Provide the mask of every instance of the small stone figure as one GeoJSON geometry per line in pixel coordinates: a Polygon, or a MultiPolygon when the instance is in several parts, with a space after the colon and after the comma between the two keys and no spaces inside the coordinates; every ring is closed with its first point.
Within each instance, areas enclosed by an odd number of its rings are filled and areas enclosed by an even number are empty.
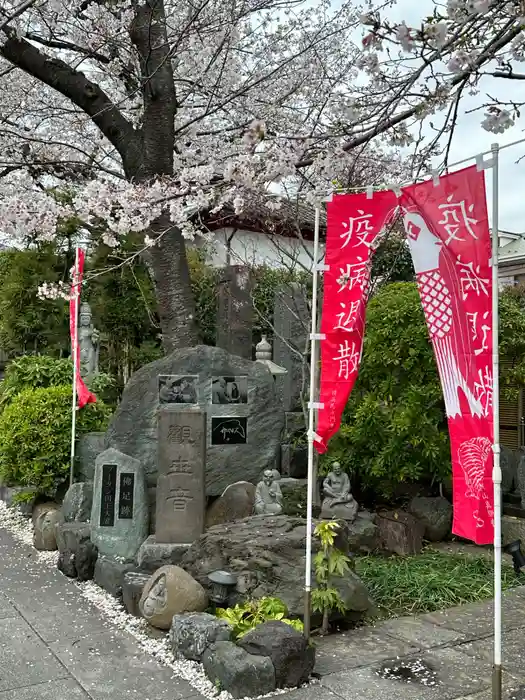
{"type": "Polygon", "coordinates": [[[283,511],[282,502],[283,499],[281,490],[273,470],[268,469],[264,471],[263,478],[257,485],[255,495],[255,513],[258,515],[278,515],[283,511]]]}
{"type": "Polygon", "coordinates": [[[327,519],[340,518],[352,522],[354,521],[357,515],[358,505],[350,492],[350,481],[348,475],[343,471],[339,462],[332,463],[332,469],[325,479],[323,483],[324,498],[322,504],[321,519],[327,519]]]}
{"type": "Polygon", "coordinates": [[[78,340],[80,351],[80,361],[81,375],[84,380],[92,378],[98,371],[99,347],[99,333],[94,327],[92,323],[92,315],[90,307],[88,303],[82,303],[80,308],[78,334],[78,340]]]}

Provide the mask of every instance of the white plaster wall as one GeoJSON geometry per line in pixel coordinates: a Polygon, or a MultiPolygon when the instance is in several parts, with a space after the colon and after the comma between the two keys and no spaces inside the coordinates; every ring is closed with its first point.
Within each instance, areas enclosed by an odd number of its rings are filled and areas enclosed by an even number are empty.
{"type": "MultiPolygon", "coordinates": [[[[249,266],[264,265],[275,268],[284,267],[288,269],[294,268],[312,271],[313,241],[302,241],[298,239],[243,230],[236,230],[234,234],[232,229],[221,229],[216,231],[212,242],[204,244],[208,253],[207,257],[208,263],[216,267],[223,267],[229,264],[245,264],[249,266]],[[228,262],[228,248],[230,257],[228,262]]],[[[320,251],[325,249],[320,245],[320,251]]]]}

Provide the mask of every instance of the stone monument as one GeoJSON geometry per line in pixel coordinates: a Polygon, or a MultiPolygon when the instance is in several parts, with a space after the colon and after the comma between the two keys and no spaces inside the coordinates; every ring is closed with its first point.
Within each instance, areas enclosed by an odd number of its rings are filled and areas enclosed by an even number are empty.
{"type": "MultiPolygon", "coordinates": [[[[154,502],[158,471],[158,447],[159,375],[198,375],[197,391],[200,410],[207,412],[206,496],[220,496],[229,485],[238,481],[257,482],[265,469],[277,467],[284,421],[284,413],[276,394],[274,378],[263,364],[231,355],[218,347],[198,346],[179,350],[141,368],[133,374],[126,386],[106,434],[106,445],[114,447],[140,460],[145,469],[154,502]],[[212,388],[214,377],[246,377],[247,403],[213,404],[212,388]],[[241,443],[211,444],[211,431],[214,418],[237,419],[246,423],[245,440],[241,443]]],[[[182,404],[169,405],[170,410],[187,411],[189,406],[182,404]]]]}
{"type": "Polygon", "coordinates": [[[273,360],[288,371],[276,378],[276,387],[285,411],[292,411],[301,410],[301,391],[303,383],[303,372],[306,367],[306,378],[308,374],[304,359],[308,349],[308,336],[310,321],[310,316],[304,289],[298,284],[282,285],[276,289],[274,301],[274,324],[275,332],[273,346],[273,360]]]}
{"type": "Polygon", "coordinates": [[[126,561],[133,560],[140,545],[147,538],[149,523],[147,498],[143,468],[139,461],[111,447],[96,458],[93,503],[91,513],[91,540],[97,547],[100,555],[126,561]]]}
{"type": "Polygon", "coordinates": [[[321,519],[331,519],[340,518],[352,522],[356,519],[358,509],[358,505],[350,492],[350,481],[348,475],[343,471],[339,462],[332,463],[332,469],[325,479],[323,483],[324,498],[322,502],[321,519]]]}
{"type": "Polygon", "coordinates": [[[256,515],[278,515],[283,511],[282,501],[283,499],[280,487],[273,470],[265,470],[263,476],[263,480],[258,483],[255,492],[255,502],[254,509],[256,515]]]}
{"type": "Polygon", "coordinates": [[[156,543],[190,544],[204,532],[205,505],[206,420],[206,415],[204,411],[191,410],[181,411],[169,409],[160,409],[158,427],[158,474],[156,504],[156,543]]]}
{"type": "Polygon", "coordinates": [[[82,303],[80,307],[78,333],[78,338],[80,353],[80,362],[81,374],[84,380],[88,380],[98,372],[99,346],[99,333],[94,327],[92,323],[92,314],[90,306],[86,303],[82,303]]]}
{"type": "Polygon", "coordinates": [[[223,268],[218,295],[217,331],[216,346],[222,348],[232,354],[248,359],[252,359],[252,332],[254,316],[251,292],[252,288],[252,274],[250,268],[240,265],[223,268]]]}

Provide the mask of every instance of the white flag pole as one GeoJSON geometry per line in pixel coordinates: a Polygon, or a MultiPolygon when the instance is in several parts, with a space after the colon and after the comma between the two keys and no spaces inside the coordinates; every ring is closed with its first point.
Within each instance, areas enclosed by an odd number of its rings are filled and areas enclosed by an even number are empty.
{"type": "Polygon", "coordinates": [[[493,384],[493,427],[494,439],[493,443],[494,461],[492,478],[494,493],[494,661],[492,683],[492,700],[501,700],[502,694],[502,614],[502,597],[501,578],[502,558],[501,535],[501,490],[502,474],[500,465],[499,394],[499,314],[498,241],[499,217],[499,146],[496,142],[491,148],[493,158],[492,165],[493,183],[492,202],[492,311],[493,339],[492,362],[493,384]]]}
{"type": "Polygon", "coordinates": [[[74,271],[73,276],[73,305],[74,315],[72,329],[74,332],[71,339],[71,346],[73,365],[72,407],[71,434],[70,481],[71,486],[74,481],[74,470],[75,454],[76,432],[77,382],[77,365],[78,321],[78,303],[80,292],[78,282],[79,250],[77,246],[76,250],[74,271]]]}
{"type": "Polygon", "coordinates": [[[308,434],[308,469],[307,492],[306,541],[304,602],[304,634],[307,640],[310,638],[311,624],[311,587],[312,559],[313,501],[315,484],[314,483],[314,445],[315,435],[314,430],[315,426],[314,417],[316,388],[317,342],[317,302],[318,280],[318,261],[320,214],[320,209],[316,207],[315,214],[313,261],[313,283],[311,309],[311,326],[310,339],[311,343],[310,366],[309,409],[308,434]]]}

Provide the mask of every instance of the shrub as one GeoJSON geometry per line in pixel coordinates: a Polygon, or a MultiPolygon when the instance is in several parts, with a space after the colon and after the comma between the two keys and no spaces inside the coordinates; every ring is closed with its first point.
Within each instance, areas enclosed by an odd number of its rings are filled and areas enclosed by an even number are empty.
{"type": "MultiPolygon", "coordinates": [[[[0,409],[8,403],[18,394],[27,389],[47,388],[59,386],[72,385],[73,373],[73,365],[70,358],[58,359],[44,355],[25,355],[10,362],[6,368],[5,379],[0,385],[0,409]]],[[[98,400],[111,405],[116,404],[119,392],[115,378],[105,373],[99,373],[93,377],[88,386],[96,395],[98,400]]]]}
{"type": "Polygon", "coordinates": [[[362,487],[376,494],[391,496],[398,484],[408,481],[440,481],[450,474],[450,449],[442,394],[433,354],[416,285],[412,283],[397,283],[386,286],[369,302],[363,360],[356,386],[345,410],[340,433],[331,441],[328,453],[322,463],[325,471],[328,463],[337,460],[349,471],[357,475],[362,487]]]}
{"type": "Polygon", "coordinates": [[[264,597],[258,600],[249,601],[242,604],[238,604],[231,608],[224,609],[218,608],[216,612],[216,616],[229,622],[233,628],[233,636],[237,639],[243,636],[258,625],[271,620],[277,620],[290,625],[297,630],[303,632],[303,623],[299,620],[287,619],[288,612],[287,608],[283,601],[277,598],[268,597],[264,597]]]}
{"type": "MultiPolygon", "coordinates": [[[[53,497],[57,488],[67,477],[70,466],[71,386],[59,386],[46,388],[26,389],[14,397],[0,415],[0,479],[6,484],[32,487],[42,494],[53,497]]],[[[77,412],[77,435],[86,432],[104,430],[110,413],[108,407],[101,402],[89,405],[77,412]]]]}

